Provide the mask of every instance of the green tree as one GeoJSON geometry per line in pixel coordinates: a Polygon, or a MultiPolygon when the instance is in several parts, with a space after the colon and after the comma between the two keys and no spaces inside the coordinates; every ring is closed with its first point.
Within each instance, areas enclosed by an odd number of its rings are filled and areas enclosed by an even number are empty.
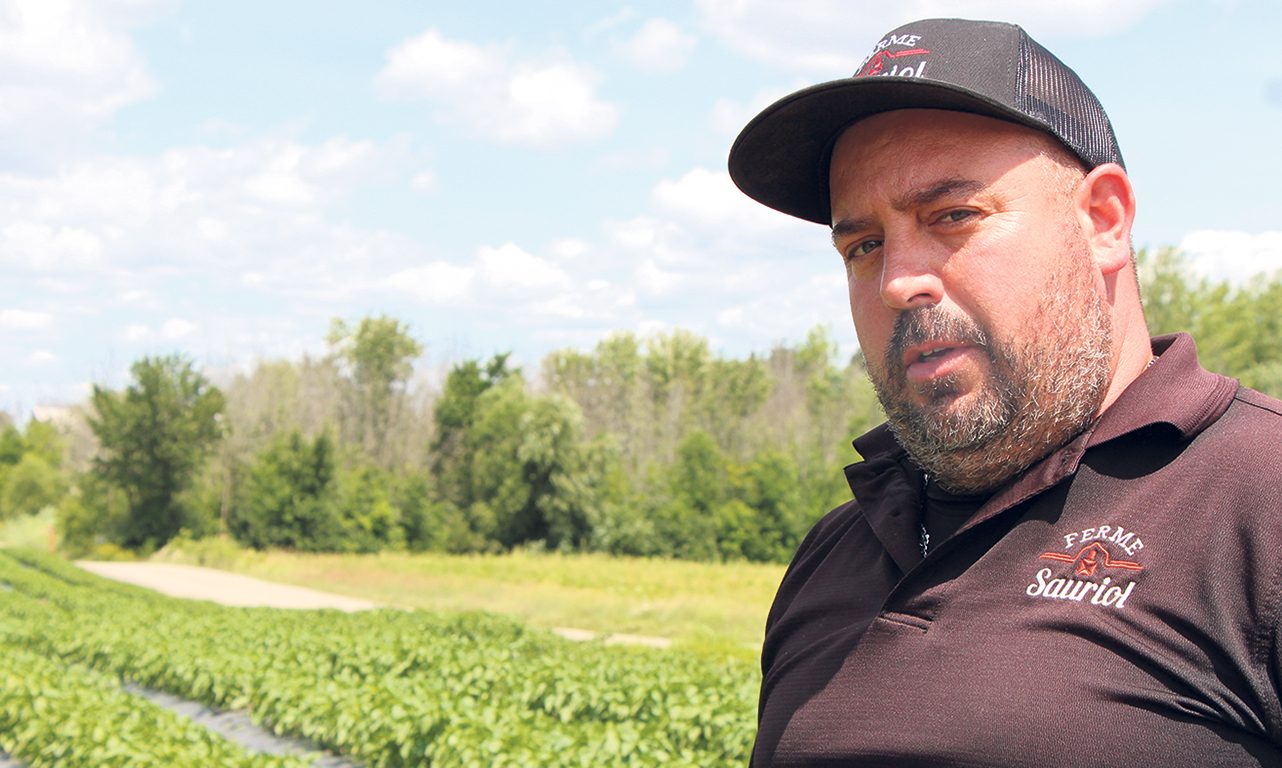
{"type": "Polygon", "coordinates": [[[392,502],[390,491],[391,480],[388,473],[370,465],[360,465],[340,472],[337,492],[334,502],[341,537],[331,549],[337,551],[370,553],[386,549],[405,549],[405,538],[399,511],[392,502]]]}
{"type": "Polygon", "coordinates": [[[468,436],[476,417],[479,399],[485,392],[511,378],[522,382],[519,370],[509,367],[507,353],[495,355],[483,365],[477,360],[468,360],[453,367],[447,376],[442,393],[435,403],[433,417],[435,424],[435,433],[431,447],[431,465],[439,496],[459,509],[468,509],[476,499],[473,489],[471,451],[476,441],[469,441],[468,436]]]}
{"type": "Polygon", "coordinates": [[[23,436],[24,452],[37,456],[53,469],[57,469],[63,466],[64,441],[57,428],[49,422],[32,419],[26,426],[23,436]]]}
{"type": "Polygon", "coordinates": [[[1188,331],[1197,342],[1200,361],[1205,367],[1240,379],[1243,384],[1282,397],[1282,315],[1277,310],[1282,304],[1282,273],[1254,276],[1239,286],[1225,281],[1211,281],[1191,274],[1186,256],[1171,248],[1154,252],[1142,251],[1138,257],[1142,282],[1146,320],[1153,335],[1182,331],[1188,331]]]}
{"type": "Polygon", "coordinates": [[[66,491],[65,483],[59,472],[48,464],[38,453],[27,453],[5,476],[3,490],[0,494],[0,519],[35,514],[47,506],[55,505],[66,491]]]}
{"type": "Polygon", "coordinates": [[[326,433],[309,442],[296,430],[281,437],[259,455],[246,474],[228,516],[228,529],[238,541],[255,548],[281,547],[312,551],[338,548],[341,531],[332,502],[336,471],[333,443],[326,433]]]}
{"type": "Polygon", "coordinates": [[[590,532],[588,520],[595,490],[587,480],[581,414],[572,401],[559,395],[533,396],[526,393],[519,378],[513,378],[478,397],[475,421],[467,436],[468,453],[472,460],[473,497],[494,511],[496,539],[504,548],[536,540],[554,548],[575,549],[585,546],[590,532]]]}
{"type": "Polygon", "coordinates": [[[56,511],[56,526],[59,536],[59,548],[72,557],[90,554],[99,545],[120,540],[122,531],[129,516],[129,511],[123,494],[117,489],[108,485],[95,473],[89,472],[80,477],[76,485],[61,500],[56,511]]]}
{"type": "Polygon", "coordinates": [[[132,366],[133,383],[120,393],[95,386],[91,397],[94,413],[89,422],[100,446],[93,470],[103,481],[121,490],[126,500],[127,516],[118,533],[121,545],[131,548],[160,547],[185,526],[187,513],[178,499],[222,433],[219,419],[224,403],[222,393],[193,368],[191,362],[175,355],[143,358],[132,366]]]}
{"type": "Polygon", "coordinates": [[[589,548],[618,555],[643,556],[655,556],[672,553],[670,543],[662,540],[653,519],[636,490],[620,450],[612,435],[600,435],[588,444],[585,469],[588,485],[596,490],[595,503],[588,508],[590,533],[589,548]]]}
{"type": "Polygon", "coordinates": [[[327,339],[333,353],[343,364],[344,371],[351,385],[354,407],[351,422],[355,440],[383,467],[390,468],[395,463],[389,440],[393,423],[403,410],[406,386],[413,369],[413,361],[423,353],[423,346],[410,335],[408,326],[395,318],[381,316],[363,318],[353,326],[340,319],[333,319],[327,339]]]}
{"type": "MultiPolygon", "coordinates": [[[[720,554],[717,538],[719,523],[717,512],[728,499],[726,463],[720,448],[712,437],[702,430],[693,430],[679,444],[675,461],[669,466],[667,496],[655,511],[656,524],[661,534],[671,543],[672,553],[678,557],[702,560],[716,560],[720,554]]],[[[739,514],[741,509],[728,509],[727,514],[739,514]]]]}
{"type": "MultiPolygon", "coordinates": [[[[768,449],[758,454],[743,472],[736,495],[753,511],[752,528],[747,533],[737,532],[734,537],[738,543],[738,555],[750,560],[762,562],[779,561],[786,562],[800,542],[800,537],[814,520],[826,510],[807,510],[803,507],[798,468],[792,458],[775,449],[768,449]]],[[[730,533],[724,526],[718,537],[724,540],[730,537],[730,533]]],[[[729,549],[723,543],[723,553],[729,549]]]]}
{"type": "Polygon", "coordinates": [[[25,442],[22,434],[14,425],[8,424],[0,432],[0,466],[13,466],[19,462],[25,452],[25,442]]]}

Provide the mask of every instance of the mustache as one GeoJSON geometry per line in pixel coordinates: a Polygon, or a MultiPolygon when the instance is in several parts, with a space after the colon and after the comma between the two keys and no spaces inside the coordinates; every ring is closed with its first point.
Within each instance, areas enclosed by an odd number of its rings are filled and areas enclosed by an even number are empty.
{"type": "Polygon", "coordinates": [[[903,367],[903,355],[910,346],[932,341],[947,341],[973,345],[988,350],[990,343],[989,336],[977,322],[965,316],[951,313],[937,306],[902,311],[896,319],[891,338],[886,350],[885,363],[886,370],[901,371],[903,367]]]}

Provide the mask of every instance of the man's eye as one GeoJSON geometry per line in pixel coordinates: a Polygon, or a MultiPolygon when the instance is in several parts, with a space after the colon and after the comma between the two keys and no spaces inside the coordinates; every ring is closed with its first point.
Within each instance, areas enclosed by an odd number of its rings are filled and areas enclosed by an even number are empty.
{"type": "Polygon", "coordinates": [[[968,209],[955,209],[944,212],[939,218],[940,223],[959,223],[968,220],[976,215],[975,211],[968,209]]]}
{"type": "Polygon", "coordinates": [[[845,255],[847,261],[854,260],[871,253],[881,246],[882,241],[878,239],[868,239],[857,242],[846,250],[845,255]]]}

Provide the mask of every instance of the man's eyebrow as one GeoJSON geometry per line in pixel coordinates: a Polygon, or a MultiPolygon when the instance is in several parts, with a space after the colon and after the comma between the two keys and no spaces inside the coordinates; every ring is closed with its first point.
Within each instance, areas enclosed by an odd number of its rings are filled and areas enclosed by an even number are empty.
{"type": "MultiPolygon", "coordinates": [[[[892,206],[897,210],[903,211],[922,205],[927,205],[949,195],[958,194],[973,194],[984,189],[986,185],[978,180],[958,178],[952,178],[939,181],[929,186],[909,191],[892,201],[892,206]]],[[[847,235],[868,228],[872,225],[872,219],[849,217],[835,222],[832,227],[832,238],[834,242],[847,235]]]]}
{"type": "Polygon", "coordinates": [[[833,224],[831,236],[835,247],[839,239],[855,232],[867,229],[871,226],[871,220],[862,218],[844,218],[833,224]]]}
{"type": "Polygon", "coordinates": [[[952,178],[939,181],[929,186],[910,191],[892,201],[892,206],[901,211],[932,203],[946,196],[956,194],[973,194],[985,188],[985,184],[979,180],[956,178],[952,178]]]}

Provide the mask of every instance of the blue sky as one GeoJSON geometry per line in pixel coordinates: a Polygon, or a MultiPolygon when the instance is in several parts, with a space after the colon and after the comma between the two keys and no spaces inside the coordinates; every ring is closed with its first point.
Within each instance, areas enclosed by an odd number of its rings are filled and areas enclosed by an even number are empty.
{"type": "Polygon", "coordinates": [[[725,154],[739,128],[763,106],[798,87],[847,75],[884,32],[911,18],[946,15],[1015,20],[1083,76],[1110,113],[1138,194],[1137,246],[1181,246],[1201,273],[1242,281],[1262,269],[1282,268],[1282,54],[1282,4],[1257,0],[1068,0],[1052,3],[697,0],[689,3],[178,2],[174,0],[0,0],[0,408],[21,417],[37,406],[81,402],[93,383],[120,387],[141,355],[182,351],[217,379],[266,359],[321,353],[330,318],[389,313],[407,322],[425,348],[424,377],[459,359],[510,350],[530,370],[552,348],[589,348],[610,331],[659,332],[684,327],[707,337],[720,354],[741,355],[800,339],[814,325],[827,324],[848,351],[853,348],[840,265],[823,228],[794,221],[741,197],[725,175],[725,154]]]}

